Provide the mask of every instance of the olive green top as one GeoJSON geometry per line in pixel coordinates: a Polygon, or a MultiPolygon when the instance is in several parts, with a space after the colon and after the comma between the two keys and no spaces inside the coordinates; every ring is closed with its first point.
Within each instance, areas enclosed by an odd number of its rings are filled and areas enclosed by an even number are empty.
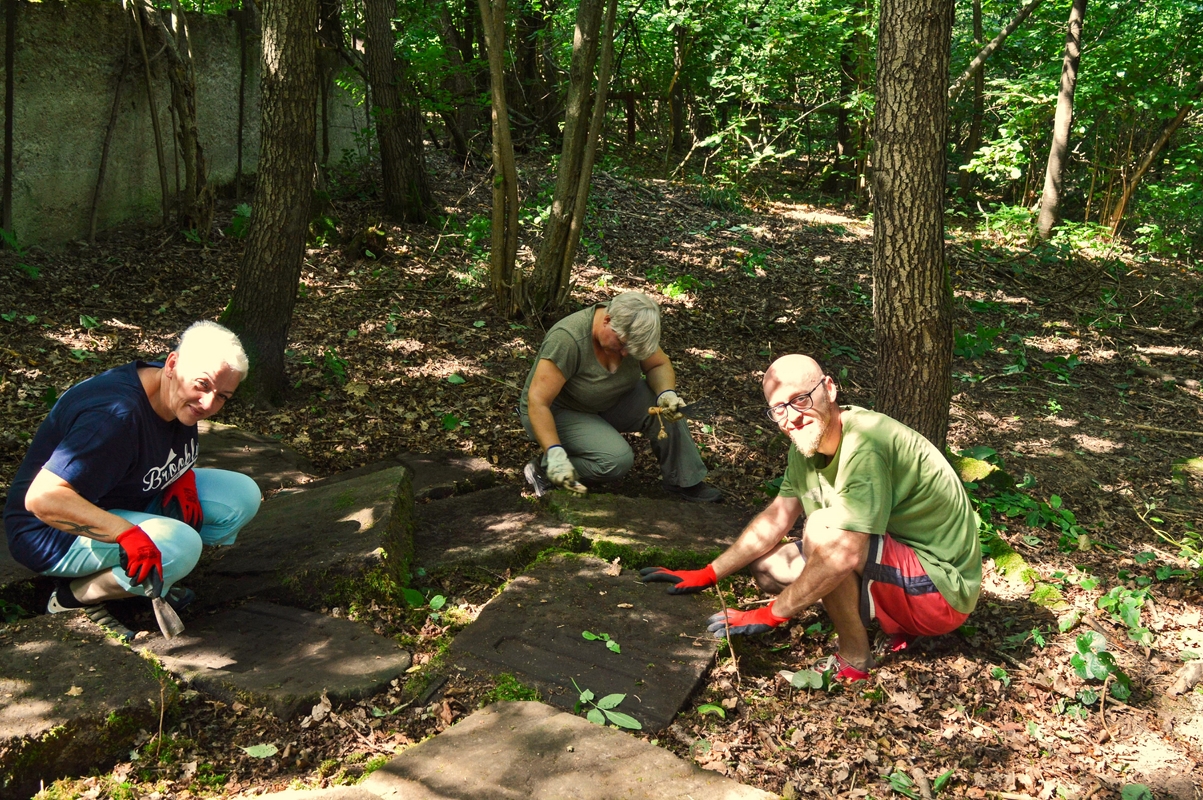
{"type": "Polygon", "coordinates": [[[883,414],[852,406],[842,406],[842,436],[836,452],[830,459],[820,453],[808,459],[791,446],[780,495],[800,498],[807,516],[820,509],[837,509],[835,517],[824,520],[835,528],[868,534],[888,534],[912,548],[938,591],[955,610],[970,614],[978,599],[982,577],[982,560],[978,536],[979,522],[959,477],[938,449],[919,433],[883,414]]]}
{"type": "Polygon", "coordinates": [[[560,320],[549,330],[527,377],[520,400],[520,411],[524,418],[528,416],[528,392],[540,360],[550,360],[565,377],[566,383],[552,404],[552,409],[559,408],[588,413],[601,413],[613,407],[643,377],[640,362],[632,356],[625,356],[614,373],[609,372],[597,359],[593,344],[593,319],[597,308],[605,308],[605,304],[597,304],[580,310],[560,320]]]}

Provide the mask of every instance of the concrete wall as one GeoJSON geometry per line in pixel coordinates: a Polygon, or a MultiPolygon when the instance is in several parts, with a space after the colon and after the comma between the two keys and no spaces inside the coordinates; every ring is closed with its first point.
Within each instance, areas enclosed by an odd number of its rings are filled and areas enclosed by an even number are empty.
{"type": "MultiPolygon", "coordinates": [[[[19,2],[15,61],[13,226],[22,244],[54,245],[87,237],[90,211],[119,71],[132,27],[118,1],[74,0],[67,2],[19,2]]],[[[144,70],[135,34],[128,44],[135,57],[124,83],[98,210],[98,232],[125,223],[157,224],[160,218],[160,185],[144,70]]],[[[198,125],[210,183],[228,185],[236,175],[239,67],[237,26],[232,18],[197,14],[188,16],[198,83],[198,125]]],[[[243,155],[243,174],[255,172],[260,137],[259,36],[253,32],[248,50],[243,155]]],[[[363,109],[335,87],[329,101],[332,161],[346,149],[359,152],[353,133],[365,125],[363,109]]],[[[164,73],[164,55],[152,63],[154,97],[167,160],[169,193],[174,193],[176,185],[169,84],[164,73]]],[[[4,40],[4,23],[0,14],[0,50],[4,40]]]]}

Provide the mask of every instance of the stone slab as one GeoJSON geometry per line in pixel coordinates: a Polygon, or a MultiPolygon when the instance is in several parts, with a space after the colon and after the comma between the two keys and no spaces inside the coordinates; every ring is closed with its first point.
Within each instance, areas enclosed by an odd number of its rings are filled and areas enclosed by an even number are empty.
{"type": "MultiPolygon", "coordinates": [[[[722,549],[733,542],[756,511],[733,504],[695,504],[672,498],[629,497],[615,494],[592,492],[585,496],[557,490],[547,495],[549,508],[562,520],[581,529],[585,537],[592,541],[603,540],[615,546],[628,547],[641,552],[655,550],[667,554],[677,552],[700,553],[722,549]]],[[[594,552],[608,558],[607,553],[594,548],[594,552]]]]}
{"type": "Polygon", "coordinates": [[[291,789],[259,795],[260,798],[275,800],[379,800],[379,796],[356,786],[333,786],[323,789],[291,789]]]}
{"type": "Polygon", "coordinates": [[[28,798],[38,790],[40,780],[48,785],[57,778],[85,774],[93,768],[103,768],[128,752],[140,728],[152,729],[159,719],[160,685],[149,662],[105,634],[80,613],[46,615],[0,627],[0,798],[28,798]]]}
{"type": "Polygon", "coordinates": [[[490,487],[496,483],[496,475],[488,461],[478,457],[452,451],[438,451],[430,453],[418,453],[402,451],[391,455],[379,461],[325,478],[322,482],[335,482],[357,477],[400,465],[408,467],[413,473],[414,496],[416,501],[437,500],[490,487]]]}
{"type": "Polygon", "coordinates": [[[252,478],[264,493],[290,486],[302,485],[316,480],[313,467],[298,451],[278,440],[244,431],[235,427],[206,420],[198,423],[199,447],[198,467],[224,469],[245,474],[252,478]]]}
{"type": "Polygon", "coordinates": [[[706,673],[716,652],[716,641],[705,632],[705,619],[717,610],[712,595],[666,595],[662,584],[643,585],[633,570],[614,576],[606,574],[607,563],[590,556],[558,556],[541,561],[513,581],[483,609],[475,622],[458,634],[450,647],[454,663],[494,674],[508,672],[539,688],[547,702],[571,711],[579,696],[571,681],[601,697],[615,692],[628,695],[618,710],[637,718],[650,733],[666,728],[706,673]],[[584,630],[608,634],[621,648],[620,654],[609,651],[603,642],[583,639],[584,630]]]}
{"type": "Polygon", "coordinates": [[[555,543],[556,538],[568,532],[571,526],[546,513],[534,502],[522,496],[519,487],[508,484],[417,506],[415,518],[415,563],[430,571],[455,564],[477,564],[500,568],[525,566],[539,552],[555,543]]]}
{"type": "Polygon", "coordinates": [[[258,594],[305,595],[324,590],[323,582],[332,576],[356,575],[378,566],[387,569],[397,582],[404,582],[412,551],[412,483],[408,468],[399,466],[333,484],[314,484],[284,490],[263,503],[256,517],[240,532],[235,545],[206,552],[186,583],[196,589],[201,607],[258,594]]]}
{"type": "Polygon", "coordinates": [[[440,734],[405,751],[369,776],[360,787],[386,800],[450,800],[454,798],[489,798],[495,800],[770,800],[776,796],[701,769],[663,749],[612,728],[605,728],[538,702],[502,702],[481,709],[440,734]]]}
{"type": "Polygon", "coordinates": [[[167,668],[197,688],[230,702],[236,699],[269,707],[283,720],[308,711],[326,691],[332,701],[354,700],[379,692],[411,666],[411,655],[391,640],[376,634],[363,624],[269,603],[256,602],[195,621],[185,632],[169,641],[158,637],[150,640],[145,648],[159,657],[167,668]]]}

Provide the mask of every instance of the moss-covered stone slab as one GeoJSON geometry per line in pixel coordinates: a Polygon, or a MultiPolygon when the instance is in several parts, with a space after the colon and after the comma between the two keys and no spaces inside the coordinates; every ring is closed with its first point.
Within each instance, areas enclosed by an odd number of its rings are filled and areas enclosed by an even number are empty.
{"type": "Polygon", "coordinates": [[[257,516],[240,532],[236,544],[207,552],[185,583],[196,590],[201,608],[254,595],[311,598],[331,589],[339,579],[371,571],[381,571],[402,586],[408,580],[412,550],[413,495],[411,474],[407,467],[399,466],[336,483],[317,483],[285,490],[263,503],[257,516]]]}
{"type": "Polygon", "coordinates": [[[152,663],[108,636],[79,612],[43,616],[0,627],[0,798],[28,798],[37,791],[42,780],[48,785],[57,778],[83,775],[95,768],[105,768],[129,751],[139,729],[157,726],[161,688],[152,663]]]}
{"type": "Polygon", "coordinates": [[[496,475],[489,462],[481,458],[454,451],[439,451],[428,453],[419,453],[402,451],[375,462],[323,479],[328,482],[335,482],[357,477],[400,465],[408,467],[413,473],[414,496],[416,501],[436,500],[491,487],[496,483],[496,475]]]}
{"type": "Polygon", "coordinates": [[[548,513],[530,498],[524,498],[516,485],[497,487],[435,501],[417,506],[415,518],[415,564],[431,572],[460,565],[481,565],[499,569],[524,567],[544,548],[555,546],[558,540],[570,532],[571,526],[548,513]]]}
{"type": "Polygon", "coordinates": [[[235,427],[206,420],[198,423],[199,437],[199,456],[196,466],[204,468],[217,468],[243,473],[252,478],[264,493],[286,487],[306,484],[317,479],[312,466],[298,451],[278,440],[248,432],[235,427]]]}
{"type": "Polygon", "coordinates": [[[620,731],[595,725],[582,718],[537,702],[502,702],[480,709],[437,736],[406,750],[367,778],[359,787],[385,800],[446,800],[450,798],[489,798],[493,800],[756,800],[771,800],[774,795],[703,770],[668,751],[620,731]]]}
{"type": "Polygon", "coordinates": [[[354,700],[379,692],[411,666],[411,656],[393,641],[379,635],[361,623],[267,603],[255,602],[198,620],[170,641],[155,636],[145,648],[160,659],[165,667],[199,689],[223,699],[268,707],[283,720],[308,711],[326,691],[332,701],[354,700]]]}
{"type": "Polygon", "coordinates": [[[637,718],[649,732],[666,728],[707,671],[716,653],[716,641],[705,630],[705,620],[719,609],[715,594],[667,595],[662,584],[642,585],[637,572],[626,570],[615,576],[607,563],[590,556],[557,555],[540,561],[514,580],[482,610],[476,621],[458,634],[451,646],[452,659],[460,666],[493,674],[509,673],[538,688],[547,702],[571,711],[580,694],[574,686],[593,691],[598,698],[615,692],[628,694],[619,710],[637,718]],[[584,639],[581,633],[607,634],[621,650],[614,653],[604,641],[584,639]]]}

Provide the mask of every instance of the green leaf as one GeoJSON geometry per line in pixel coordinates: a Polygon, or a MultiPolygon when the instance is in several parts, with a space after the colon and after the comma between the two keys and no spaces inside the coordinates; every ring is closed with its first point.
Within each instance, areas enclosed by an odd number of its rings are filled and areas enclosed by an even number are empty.
{"type": "Polygon", "coordinates": [[[609,650],[615,653],[621,653],[620,647],[618,643],[614,641],[607,641],[606,646],[609,650]]]}
{"type": "Polygon", "coordinates": [[[597,635],[587,630],[582,632],[582,637],[587,640],[594,641],[601,638],[597,635]]]}
{"type": "Polygon", "coordinates": [[[823,684],[822,674],[812,669],[798,670],[792,677],[790,682],[793,687],[799,689],[821,689],[823,684]]]}
{"type": "Polygon", "coordinates": [[[445,597],[441,595],[437,595],[430,599],[429,606],[433,611],[437,611],[444,607],[447,601],[445,597]]]}
{"type": "Polygon", "coordinates": [[[1121,800],[1153,800],[1154,796],[1149,787],[1143,784],[1128,784],[1121,788],[1121,800]]]}
{"type": "Polygon", "coordinates": [[[938,793],[944,787],[954,774],[954,769],[949,769],[935,779],[932,784],[933,793],[938,793]]]}
{"type": "Polygon", "coordinates": [[[726,717],[726,712],[724,708],[716,704],[703,704],[696,709],[700,715],[711,714],[715,714],[724,720],[726,717]]]}
{"type": "Polygon", "coordinates": [[[278,748],[272,744],[259,744],[248,747],[241,748],[250,756],[256,758],[267,758],[273,756],[278,752],[278,748]]]}
{"type": "Polygon", "coordinates": [[[98,327],[99,323],[95,317],[87,315],[80,315],[79,319],[80,325],[86,329],[91,330],[98,327]]]}
{"type": "Polygon", "coordinates": [[[588,702],[592,701],[595,695],[592,690],[586,689],[582,690],[579,698],[581,702],[588,702]]]}
{"type": "Polygon", "coordinates": [[[458,374],[453,374],[447,377],[446,381],[451,384],[456,385],[464,384],[467,380],[458,374]]]}
{"type": "Polygon", "coordinates": [[[477,328],[481,328],[485,327],[486,323],[484,320],[478,320],[473,322],[473,326],[477,328]]]}
{"type": "Polygon", "coordinates": [[[602,711],[596,708],[590,708],[585,717],[591,722],[595,724],[605,726],[606,718],[602,711]]]}
{"type": "Polygon", "coordinates": [[[619,727],[630,730],[642,730],[642,726],[640,722],[634,718],[622,712],[610,711],[604,711],[605,715],[608,720],[619,727]]]}
{"type": "Polygon", "coordinates": [[[612,709],[616,707],[625,700],[626,694],[622,693],[613,693],[606,696],[597,701],[596,705],[602,709],[612,709]]]}
{"type": "Polygon", "coordinates": [[[426,597],[420,592],[410,588],[403,588],[402,593],[405,601],[408,606],[412,608],[417,608],[426,604],[426,597]]]}
{"type": "Polygon", "coordinates": [[[449,413],[443,415],[441,419],[441,425],[443,430],[448,431],[454,430],[460,426],[461,422],[460,418],[454,414],[449,413]]]}

